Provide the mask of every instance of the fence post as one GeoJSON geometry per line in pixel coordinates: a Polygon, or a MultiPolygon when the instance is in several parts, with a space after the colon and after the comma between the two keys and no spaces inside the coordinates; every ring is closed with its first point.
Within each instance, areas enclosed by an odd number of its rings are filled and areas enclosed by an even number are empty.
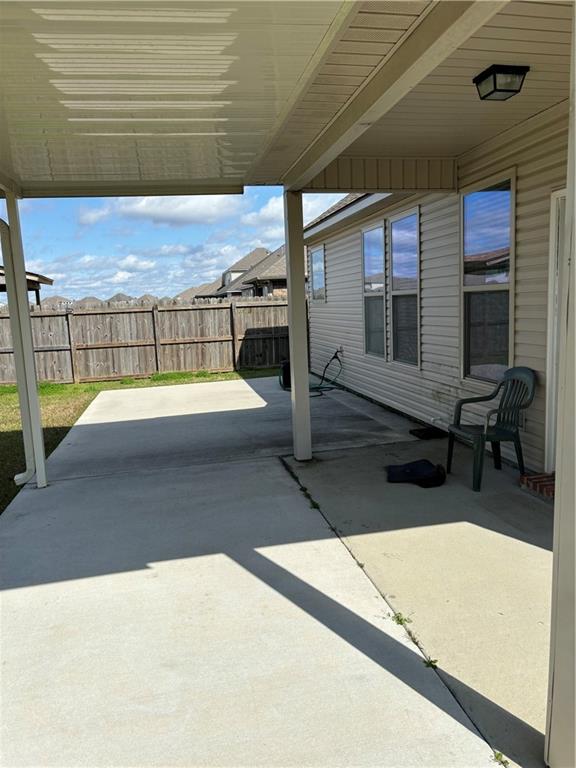
{"type": "Polygon", "coordinates": [[[68,336],[70,351],[70,356],[72,376],[74,383],[79,383],[78,359],[77,357],[78,353],[73,326],[72,317],[74,311],[73,309],[66,313],[66,317],[68,336]]]}
{"type": "Polygon", "coordinates": [[[152,321],[155,350],[155,359],[157,372],[161,372],[162,367],[161,362],[162,358],[161,353],[161,340],[159,334],[159,317],[158,306],[154,305],[152,309],[152,321]]]}
{"type": "Polygon", "coordinates": [[[237,322],[237,312],[236,303],[232,298],[230,306],[231,313],[230,314],[230,318],[232,342],[232,353],[234,370],[239,370],[239,346],[237,322]]]}

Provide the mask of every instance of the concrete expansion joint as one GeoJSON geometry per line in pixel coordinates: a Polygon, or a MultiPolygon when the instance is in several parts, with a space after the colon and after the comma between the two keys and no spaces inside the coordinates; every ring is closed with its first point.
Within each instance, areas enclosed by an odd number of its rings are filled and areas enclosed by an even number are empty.
{"type": "Polygon", "coordinates": [[[462,712],[463,716],[471,721],[480,736],[486,743],[493,753],[491,760],[495,763],[506,767],[510,764],[503,754],[496,750],[489,741],[487,735],[483,732],[478,724],[464,707],[457,694],[444,678],[441,671],[438,667],[438,659],[432,659],[423,646],[414,631],[409,628],[410,619],[405,617],[397,611],[386,595],[379,587],[366,570],[365,564],[358,559],[347,543],[345,537],[345,532],[333,525],[319,503],[312,495],[309,490],[302,482],[293,466],[288,463],[288,457],[279,456],[278,459],[286,471],[298,486],[300,491],[308,501],[311,508],[317,511],[322,517],[330,529],[340,541],[351,557],[377,592],[389,611],[386,615],[389,619],[402,626],[409,640],[415,647],[425,666],[430,668],[431,672],[437,675],[441,683],[449,692],[462,712]]]}

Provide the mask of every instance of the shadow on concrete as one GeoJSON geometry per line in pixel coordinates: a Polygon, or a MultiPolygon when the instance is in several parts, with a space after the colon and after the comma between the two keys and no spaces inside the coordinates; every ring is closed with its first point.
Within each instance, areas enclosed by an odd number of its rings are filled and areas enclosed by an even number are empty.
{"type": "MultiPolygon", "coordinates": [[[[259,460],[290,452],[289,394],[282,392],[263,393],[261,389],[257,393],[265,403],[260,407],[154,418],[134,418],[75,426],[49,464],[55,485],[40,493],[29,487],[22,492],[5,520],[0,521],[4,534],[3,589],[11,589],[148,568],[150,563],[223,553],[422,695],[429,695],[421,675],[435,674],[410,647],[402,645],[354,613],[257,552],[259,548],[310,540],[310,536],[292,525],[288,514],[284,523],[248,528],[246,519],[229,508],[221,521],[213,517],[215,507],[195,495],[193,471],[187,480],[185,467],[214,474],[214,494],[220,493],[217,465],[235,460],[247,463],[242,471],[250,477],[254,493],[259,493],[259,460]],[[177,472],[181,508],[175,512],[162,488],[175,482],[177,472]],[[227,528],[223,547],[222,526],[227,528]]],[[[537,515],[520,517],[519,511],[471,508],[466,505],[436,504],[432,515],[425,504],[431,492],[409,487],[402,490],[418,502],[397,516],[381,516],[375,524],[382,530],[435,525],[461,520],[550,549],[552,522],[537,515]]],[[[328,450],[394,443],[398,438],[397,422],[387,432],[385,424],[326,396],[315,400],[311,408],[316,445],[328,450]]],[[[542,765],[536,756],[544,751],[542,734],[441,669],[437,671],[459,700],[465,699],[493,725],[490,745],[525,766],[542,765]]],[[[478,498],[459,478],[452,478],[438,493],[478,498]]],[[[445,448],[440,444],[394,446],[399,455],[420,449],[429,455],[445,448]]],[[[454,705],[447,691],[433,703],[454,717],[454,705]]],[[[346,535],[366,535],[366,526],[355,526],[353,514],[346,535]]],[[[469,464],[468,450],[462,448],[457,460],[469,464]]],[[[463,711],[460,723],[471,727],[463,711]]],[[[325,537],[334,536],[326,524],[325,537]]]]}
{"type": "MultiPolygon", "coordinates": [[[[457,721],[470,729],[469,717],[475,723],[475,715],[481,714],[482,721],[490,720],[491,726],[490,746],[506,755],[525,768],[533,766],[543,766],[544,736],[535,729],[438,667],[436,671],[427,667],[412,649],[399,643],[365,620],[255,550],[229,552],[230,556],[247,570],[360,651],[369,658],[421,694],[431,698],[422,683],[423,675],[438,674],[459,702],[466,701],[466,713],[463,708],[457,721]]],[[[432,701],[436,706],[454,716],[453,709],[444,697],[439,695],[432,701]]]]}

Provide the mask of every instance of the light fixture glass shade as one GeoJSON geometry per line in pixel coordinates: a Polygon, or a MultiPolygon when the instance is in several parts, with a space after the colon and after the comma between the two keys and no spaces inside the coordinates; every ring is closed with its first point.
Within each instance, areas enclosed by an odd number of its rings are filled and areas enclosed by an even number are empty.
{"type": "Polygon", "coordinates": [[[493,65],[474,78],[473,81],[476,86],[480,99],[485,100],[505,100],[510,98],[520,92],[527,72],[529,71],[529,67],[525,66],[497,65],[493,65]]]}

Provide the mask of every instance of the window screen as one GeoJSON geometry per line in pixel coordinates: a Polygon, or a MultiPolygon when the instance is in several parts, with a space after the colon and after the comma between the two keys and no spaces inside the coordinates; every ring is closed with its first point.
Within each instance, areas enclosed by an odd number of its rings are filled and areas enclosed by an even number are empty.
{"type": "Polygon", "coordinates": [[[383,356],[385,352],[384,296],[382,295],[377,295],[373,296],[364,296],[364,303],[365,327],[365,346],[366,352],[383,356]]]}
{"type": "Polygon", "coordinates": [[[393,348],[395,360],[412,364],[418,364],[418,303],[417,295],[394,295],[392,299],[393,321],[393,348]]]}
{"type": "Polygon", "coordinates": [[[482,292],[470,292],[465,294],[465,374],[477,378],[498,381],[508,366],[509,352],[509,291],[484,291],[482,292]]]}

